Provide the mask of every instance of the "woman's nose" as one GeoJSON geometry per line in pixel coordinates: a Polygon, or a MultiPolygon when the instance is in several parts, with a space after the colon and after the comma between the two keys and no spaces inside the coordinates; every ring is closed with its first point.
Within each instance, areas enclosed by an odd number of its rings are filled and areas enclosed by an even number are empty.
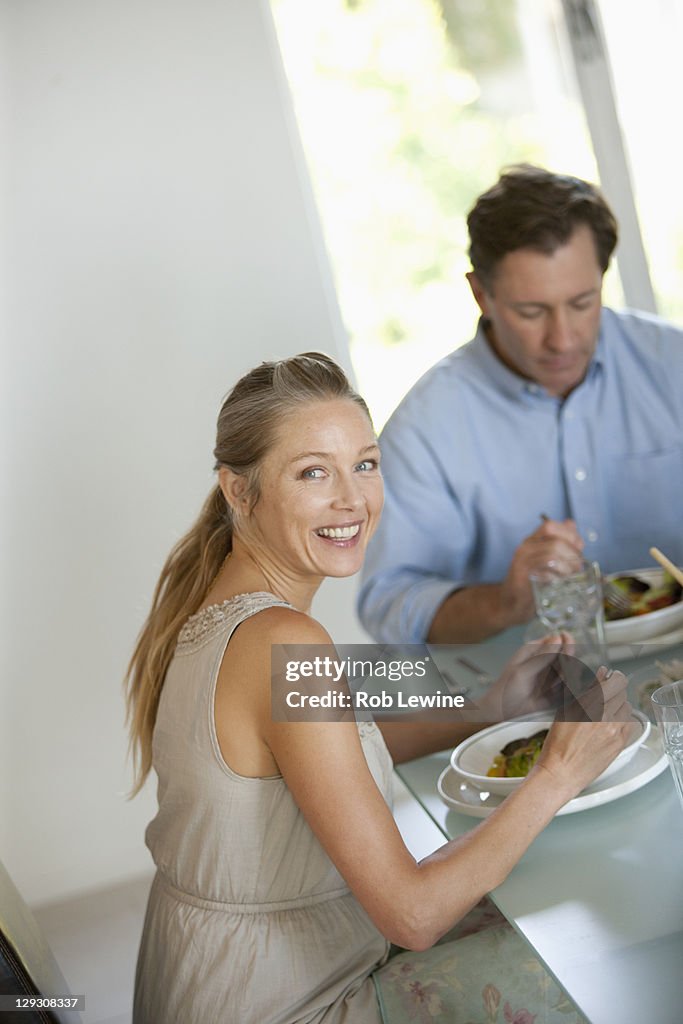
{"type": "Polygon", "coordinates": [[[334,507],[339,508],[355,509],[360,507],[363,502],[363,496],[358,479],[355,475],[341,478],[340,477],[333,501],[334,507]]]}

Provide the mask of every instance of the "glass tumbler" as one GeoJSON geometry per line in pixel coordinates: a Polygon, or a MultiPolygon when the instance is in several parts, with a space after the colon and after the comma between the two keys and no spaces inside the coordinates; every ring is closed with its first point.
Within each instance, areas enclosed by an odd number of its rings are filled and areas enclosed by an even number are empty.
{"type": "Polygon", "coordinates": [[[597,562],[584,561],[579,571],[568,574],[561,574],[552,562],[530,575],[537,616],[548,632],[565,631],[572,635],[575,643],[575,657],[594,673],[602,665],[608,665],[608,660],[604,629],[604,614],[601,571],[597,562]]]}
{"type": "Polygon", "coordinates": [[[659,727],[678,795],[683,807],[683,681],[674,681],[659,688],[652,693],[651,698],[657,724],[659,727]]]}

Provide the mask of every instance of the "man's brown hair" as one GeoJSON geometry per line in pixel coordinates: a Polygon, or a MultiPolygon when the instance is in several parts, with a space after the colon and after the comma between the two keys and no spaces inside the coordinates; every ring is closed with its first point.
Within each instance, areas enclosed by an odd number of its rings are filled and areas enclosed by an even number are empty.
{"type": "Polygon", "coordinates": [[[618,224],[604,197],[596,186],[579,178],[557,174],[536,166],[521,164],[506,168],[494,186],[480,196],[468,216],[467,220],[471,243],[469,253],[473,269],[486,289],[490,291],[497,264],[507,254],[519,249],[528,248],[550,255],[560,246],[566,243],[579,225],[586,224],[593,233],[598,261],[604,273],[617,242],[618,224]]]}

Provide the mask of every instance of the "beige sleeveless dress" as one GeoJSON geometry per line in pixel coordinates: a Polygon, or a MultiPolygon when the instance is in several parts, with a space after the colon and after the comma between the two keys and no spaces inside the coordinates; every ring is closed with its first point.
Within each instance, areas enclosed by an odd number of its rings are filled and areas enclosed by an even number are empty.
{"type": "MultiPolygon", "coordinates": [[[[388,957],[389,946],[350,891],[310,829],[281,776],[248,779],[233,772],[221,757],[214,722],[214,691],[224,651],[235,628],[248,617],[283,602],[268,593],[244,594],[195,614],[184,627],[163,688],[154,735],[153,764],[158,776],[158,813],[146,830],[146,841],[157,867],[146,916],[136,972],[134,1024],[379,1024],[381,1018],[371,972],[388,957]]],[[[389,801],[392,761],[377,727],[366,722],[358,727],[368,766],[385,798],[389,801]]]]}

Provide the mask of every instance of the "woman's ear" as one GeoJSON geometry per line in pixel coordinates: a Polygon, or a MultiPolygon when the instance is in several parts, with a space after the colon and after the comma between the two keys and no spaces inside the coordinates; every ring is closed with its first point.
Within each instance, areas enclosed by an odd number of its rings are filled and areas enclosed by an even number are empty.
{"type": "Polygon", "coordinates": [[[236,473],[227,467],[221,466],[218,472],[218,479],[220,487],[227,503],[233,515],[243,509],[248,499],[247,494],[247,483],[244,475],[236,473]]]}

